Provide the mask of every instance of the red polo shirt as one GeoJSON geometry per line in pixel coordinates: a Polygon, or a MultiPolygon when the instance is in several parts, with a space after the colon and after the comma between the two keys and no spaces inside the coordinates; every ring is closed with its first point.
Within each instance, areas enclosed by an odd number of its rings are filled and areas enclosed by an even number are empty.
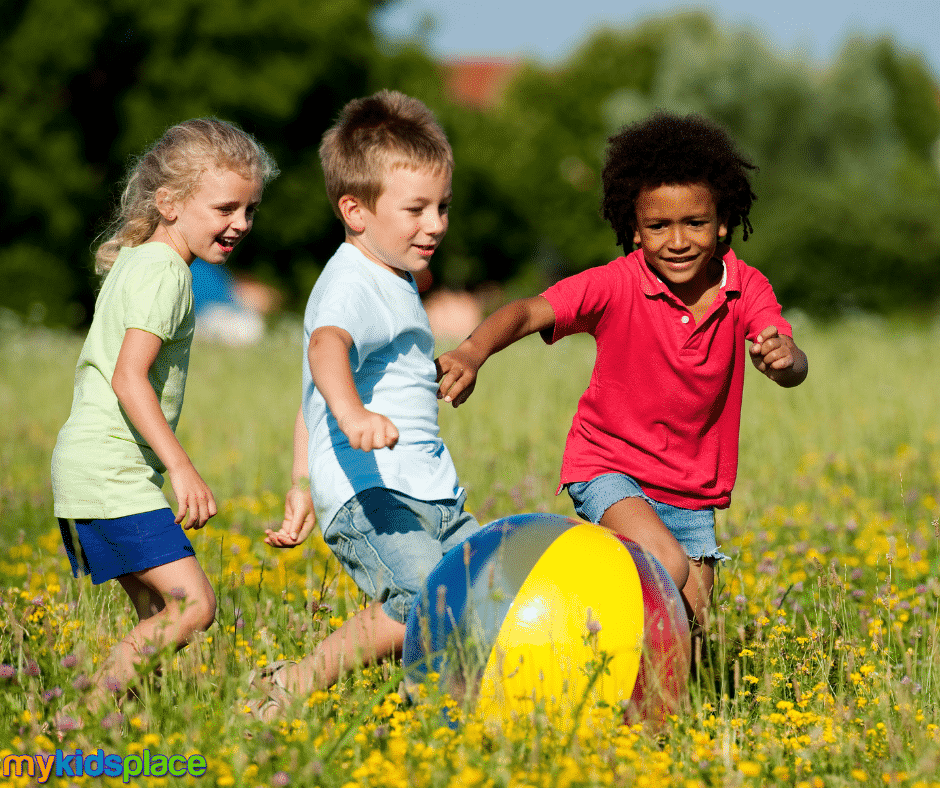
{"type": "Polygon", "coordinates": [[[723,258],[725,271],[718,296],[698,325],[689,310],[645,264],[641,249],[627,256],[560,281],[542,294],[552,306],[556,320],[549,344],[573,333],[588,332],[596,339],[597,355],[590,383],[581,399],[565,444],[560,484],[590,480],[604,473],[616,472],[632,476],[653,500],[689,509],[728,506],[737,471],[739,431],[744,375],[748,361],[745,343],[770,325],[792,338],[792,327],[781,315],[781,308],[766,277],[728,252],[723,258]]]}

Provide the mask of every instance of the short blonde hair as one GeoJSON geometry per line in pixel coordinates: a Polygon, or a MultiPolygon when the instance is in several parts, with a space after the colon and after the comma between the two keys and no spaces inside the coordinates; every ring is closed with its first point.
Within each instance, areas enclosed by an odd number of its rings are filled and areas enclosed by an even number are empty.
{"type": "Polygon", "coordinates": [[[201,175],[211,167],[234,171],[248,179],[257,178],[263,186],[279,174],[274,160],[254,138],[231,123],[213,118],[200,118],[186,121],[169,128],[155,144],[134,161],[126,177],[125,186],[112,222],[102,236],[106,238],[97,249],[95,255],[96,273],[107,274],[123,246],[138,246],[152,236],[161,219],[156,203],[156,192],[167,187],[175,200],[184,200],[197,189],[201,175]]]}
{"type": "Polygon", "coordinates": [[[444,132],[431,111],[420,101],[396,91],[382,90],[370,96],[350,101],[343,108],[335,124],[324,134],[319,150],[328,195],[334,212],[342,219],[338,204],[341,197],[348,194],[360,200],[372,211],[384,189],[383,178],[389,171],[398,167],[451,171],[454,164],[452,150],[444,132]]]}

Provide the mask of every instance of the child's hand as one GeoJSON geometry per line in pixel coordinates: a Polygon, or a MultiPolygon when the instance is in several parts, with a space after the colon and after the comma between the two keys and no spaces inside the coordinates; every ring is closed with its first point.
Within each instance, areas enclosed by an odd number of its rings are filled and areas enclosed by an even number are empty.
{"type": "Polygon", "coordinates": [[[191,529],[201,529],[211,517],[216,516],[217,508],[212,492],[193,466],[188,463],[167,472],[178,504],[175,522],[183,525],[184,530],[191,529]]]}
{"type": "Polygon", "coordinates": [[[285,510],[284,519],[278,532],[266,528],[264,542],[270,546],[280,548],[292,548],[304,542],[314,528],[316,521],[309,489],[294,485],[288,492],[285,499],[285,510]]]}
{"type": "Polygon", "coordinates": [[[459,347],[452,351],[442,354],[435,362],[437,370],[437,379],[440,383],[437,397],[447,402],[452,402],[455,408],[467,400],[473,391],[480,365],[459,347]]]}
{"type": "Polygon", "coordinates": [[[385,416],[368,410],[363,407],[337,418],[338,425],[349,441],[352,448],[367,451],[383,448],[392,448],[398,441],[399,433],[392,421],[385,416]]]}
{"type": "Polygon", "coordinates": [[[786,386],[796,385],[806,378],[807,371],[807,362],[805,354],[798,348],[790,337],[779,334],[775,326],[769,326],[759,333],[749,350],[752,362],[758,370],[777,383],[786,386]]]}

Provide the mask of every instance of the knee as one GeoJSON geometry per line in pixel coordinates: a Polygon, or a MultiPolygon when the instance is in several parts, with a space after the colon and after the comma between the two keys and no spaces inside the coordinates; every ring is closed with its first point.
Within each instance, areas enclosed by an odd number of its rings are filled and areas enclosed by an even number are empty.
{"type": "Polygon", "coordinates": [[[213,590],[209,587],[204,592],[186,599],[183,605],[182,615],[186,624],[186,628],[191,632],[200,632],[208,630],[214,622],[217,609],[217,601],[213,590]]]}
{"type": "Polygon", "coordinates": [[[662,556],[657,556],[664,568],[670,576],[677,587],[681,591],[685,587],[690,575],[689,559],[681,545],[677,544],[671,545],[664,551],[662,556]]]}

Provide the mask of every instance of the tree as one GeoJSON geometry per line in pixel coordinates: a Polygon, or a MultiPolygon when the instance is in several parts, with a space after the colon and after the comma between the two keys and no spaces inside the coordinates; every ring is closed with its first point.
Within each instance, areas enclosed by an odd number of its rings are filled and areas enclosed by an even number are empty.
{"type": "Polygon", "coordinates": [[[334,221],[323,191],[316,152],[320,136],[345,101],[371,89],[374,65],[383,59],[368,19],[376,3],[365,0],[271,0],[262,4],[244,0],[164,0],[157,4],[123,0],[30,0],[24,4],[4,3],[0,51],[0,132],[7,146],[0,163],[0,187],[7,196],[0,210],[0,273],[7,285],[0,294],[0,306],[31,310],[51,323],[80,324],[90,313],[94,292],[89,246],[116,198],[128,161],[173,123],[192,116],[213,115],[235,121],[265,144],[277,159],[283,174],[266,193],[262,218],[234,262],[271,277],[309,285],[324,249],[335,245],[334,221]]]}

